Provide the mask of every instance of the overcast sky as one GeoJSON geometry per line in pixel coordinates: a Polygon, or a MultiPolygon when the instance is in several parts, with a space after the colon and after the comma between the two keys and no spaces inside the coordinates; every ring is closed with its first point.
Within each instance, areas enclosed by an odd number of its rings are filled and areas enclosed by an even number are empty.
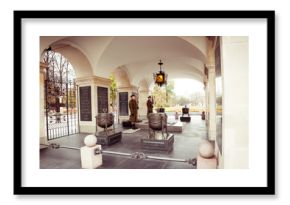
{"type": "Polygon", "coordinates": [[[173,80],[175,84],[174,88],[174,92],[175,92],[177,96],[187,96],[187,97],[191,94],[197,92],[204,92],[204,88],[203,90],[204,85],[200,82],[195,80],[189,79],[175,79],[173,80]]]}

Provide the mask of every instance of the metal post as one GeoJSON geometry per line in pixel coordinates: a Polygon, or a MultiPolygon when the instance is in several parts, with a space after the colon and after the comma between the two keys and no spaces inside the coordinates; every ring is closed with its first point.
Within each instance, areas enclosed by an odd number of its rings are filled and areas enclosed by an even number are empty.
{"type": "MultiPolygon", "coordinates": [[[[95,151],[95,155],[102,154],[106,154],[124,156],[129,157],[136,160],[144,160],[148,159],[164,161],[180,162],[184,162],[190,164],[194,166],[196,165],[196,158],[186,159],[173,158],[154,156],[147,156],[145,153],[141,152],[128,153],[112,151],[99,149],[96,149],[95,151]]],[[[78,147],[66,146],[62,146],[56,143],[53,143],[49,144],[42,144],[45,146],[49,147],[53,149],[57,149],[62,148],[76,150],[80,150],[80,148],[78,147]]]]}
{"type": "MultiPolygon", "coordinates": [[[[48,85],[48,81],[49,77],[48,72],[49,67],[47,65],[46,69],[46,73],[45,86],[45,104],[46,120],[46,126],[47,140],[49,140],[49,136],[48,121],[48,109],[49,111],[48,106],[48,87],[47,89],[48,85]]],[[[48,56],[47,57],[47,64],[48,62],[48,56]]],[[[48,55],[48,53],[46,54],[48,55]]]]}
{"type": "Polygon", "coordinates": [[[44,80],[45,86],[45,106],[46,122],[46,139],[49,140],[48,124],[48,107],[47,96],[47,92],[48,88],[47,90],[48,82],[48,66],[46,69],[46,79],[44,80]]]}

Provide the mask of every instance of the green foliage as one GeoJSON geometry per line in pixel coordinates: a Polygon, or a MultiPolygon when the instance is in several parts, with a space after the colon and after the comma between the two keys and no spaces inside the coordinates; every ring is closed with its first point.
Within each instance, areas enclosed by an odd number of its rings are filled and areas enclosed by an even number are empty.
{"type": "Polygon", "coordinates": [[[176,96],[174,92],[174,81],[169,81],[167,85],[164,87],[160,87],[157,85],[154,86],[152,94],[154,99],[154,105],[156,108],[174,106],[176,103],[176,96]]]}
{"type": "Polygon", "coordinates": [[[176,96],[174,92],[174,81],[169,81],[165,88],[166,92],[166,106],[174,106],[176,103],[176,96]]]}
{"type": "Polygon", "coordinates": [[[157,85],[155,85],[153,89],[152,96],[153,94],[154,106],[158,108],[163,107],[166,105],[166,90],[164,88],[160,87],[157,85]]]}
{"type": "Polygon", "coordinates": [[[116,77],[112,74],[110,77],[110,82],[111,80],[110,85],[110,101],[113,106],[116,104],[117,86],[115,78],[116,77]]]}

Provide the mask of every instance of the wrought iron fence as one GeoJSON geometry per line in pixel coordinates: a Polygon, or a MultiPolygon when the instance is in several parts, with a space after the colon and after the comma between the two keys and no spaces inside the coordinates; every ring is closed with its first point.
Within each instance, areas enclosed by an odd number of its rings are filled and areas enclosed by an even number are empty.
{"type": "Polygon", "coordinates": [[[72,67],[67,60],[60,54],[50,50],[48,50],[45,57],[45,61],[48,65],[46,69],[45,90],[45,102],[46,122],[47,140],[51,140],[72,134],[75,134],[79,132],[79,120],[77,107],[77,86],[74,80],[74,71],[72,67]]]}

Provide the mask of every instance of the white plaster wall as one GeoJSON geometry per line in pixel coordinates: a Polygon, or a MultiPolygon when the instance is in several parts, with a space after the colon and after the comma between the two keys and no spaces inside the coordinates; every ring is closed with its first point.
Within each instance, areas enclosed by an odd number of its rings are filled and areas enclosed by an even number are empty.
{"type": "Polygon", "coordinates": [[[206,37],[202,36],[181,36],[179,37],[185,40],[190,43],[196,47],[201,51],[204,56],[208,55],[207,54],[207,41],[206,37]]]}
{"type": "Polygon", "coordinates": [[[39,45],[40,50],[39,55],[40,53],[40,57],[41,57],[45,49],[47,49],[52,43],[64,38],[66,37],[64,36],[40,36],[39,40],[40,42],[40,47],[39,45]]]}
{"type": "Polygon", "coordinates": [[[46,133],[45,116],[44,112],[45,112],[44,106],[45,104],[45,73],[44,68],[45,70],[45,64],[40,63],[40,71],[39,75],[40,79],[40,99],[39,113],[40,117],[39,116],[40,122],[39,132],[40,140],[40,144],[46,144],[47,142],[46,133]]]}
{"type": "Polygon", "coordinates": [[[249,161],[248,154],[249,150],[248,115],[248,88],[249,90],[248,81],[249,59],[248,52],[248,37],[222,37],[221,42],[221,50],[223,89],[223,122],[222,127],[223,131],[223,154],[221,158],[221,163],[224,168],[241,169],[249,167],[249,161]]]}
{"type": "Polygon", "coordinates": [[[92,68],[90,63],[86,56],[81,52],[77,49],[70,46],[65,46],[65,47],[55,50],[57,52],[61,53],[64,57],[68,59],[68,60],[72,65],[73,67],[77,78],[91,76],[93,75],[92,68]]]}

